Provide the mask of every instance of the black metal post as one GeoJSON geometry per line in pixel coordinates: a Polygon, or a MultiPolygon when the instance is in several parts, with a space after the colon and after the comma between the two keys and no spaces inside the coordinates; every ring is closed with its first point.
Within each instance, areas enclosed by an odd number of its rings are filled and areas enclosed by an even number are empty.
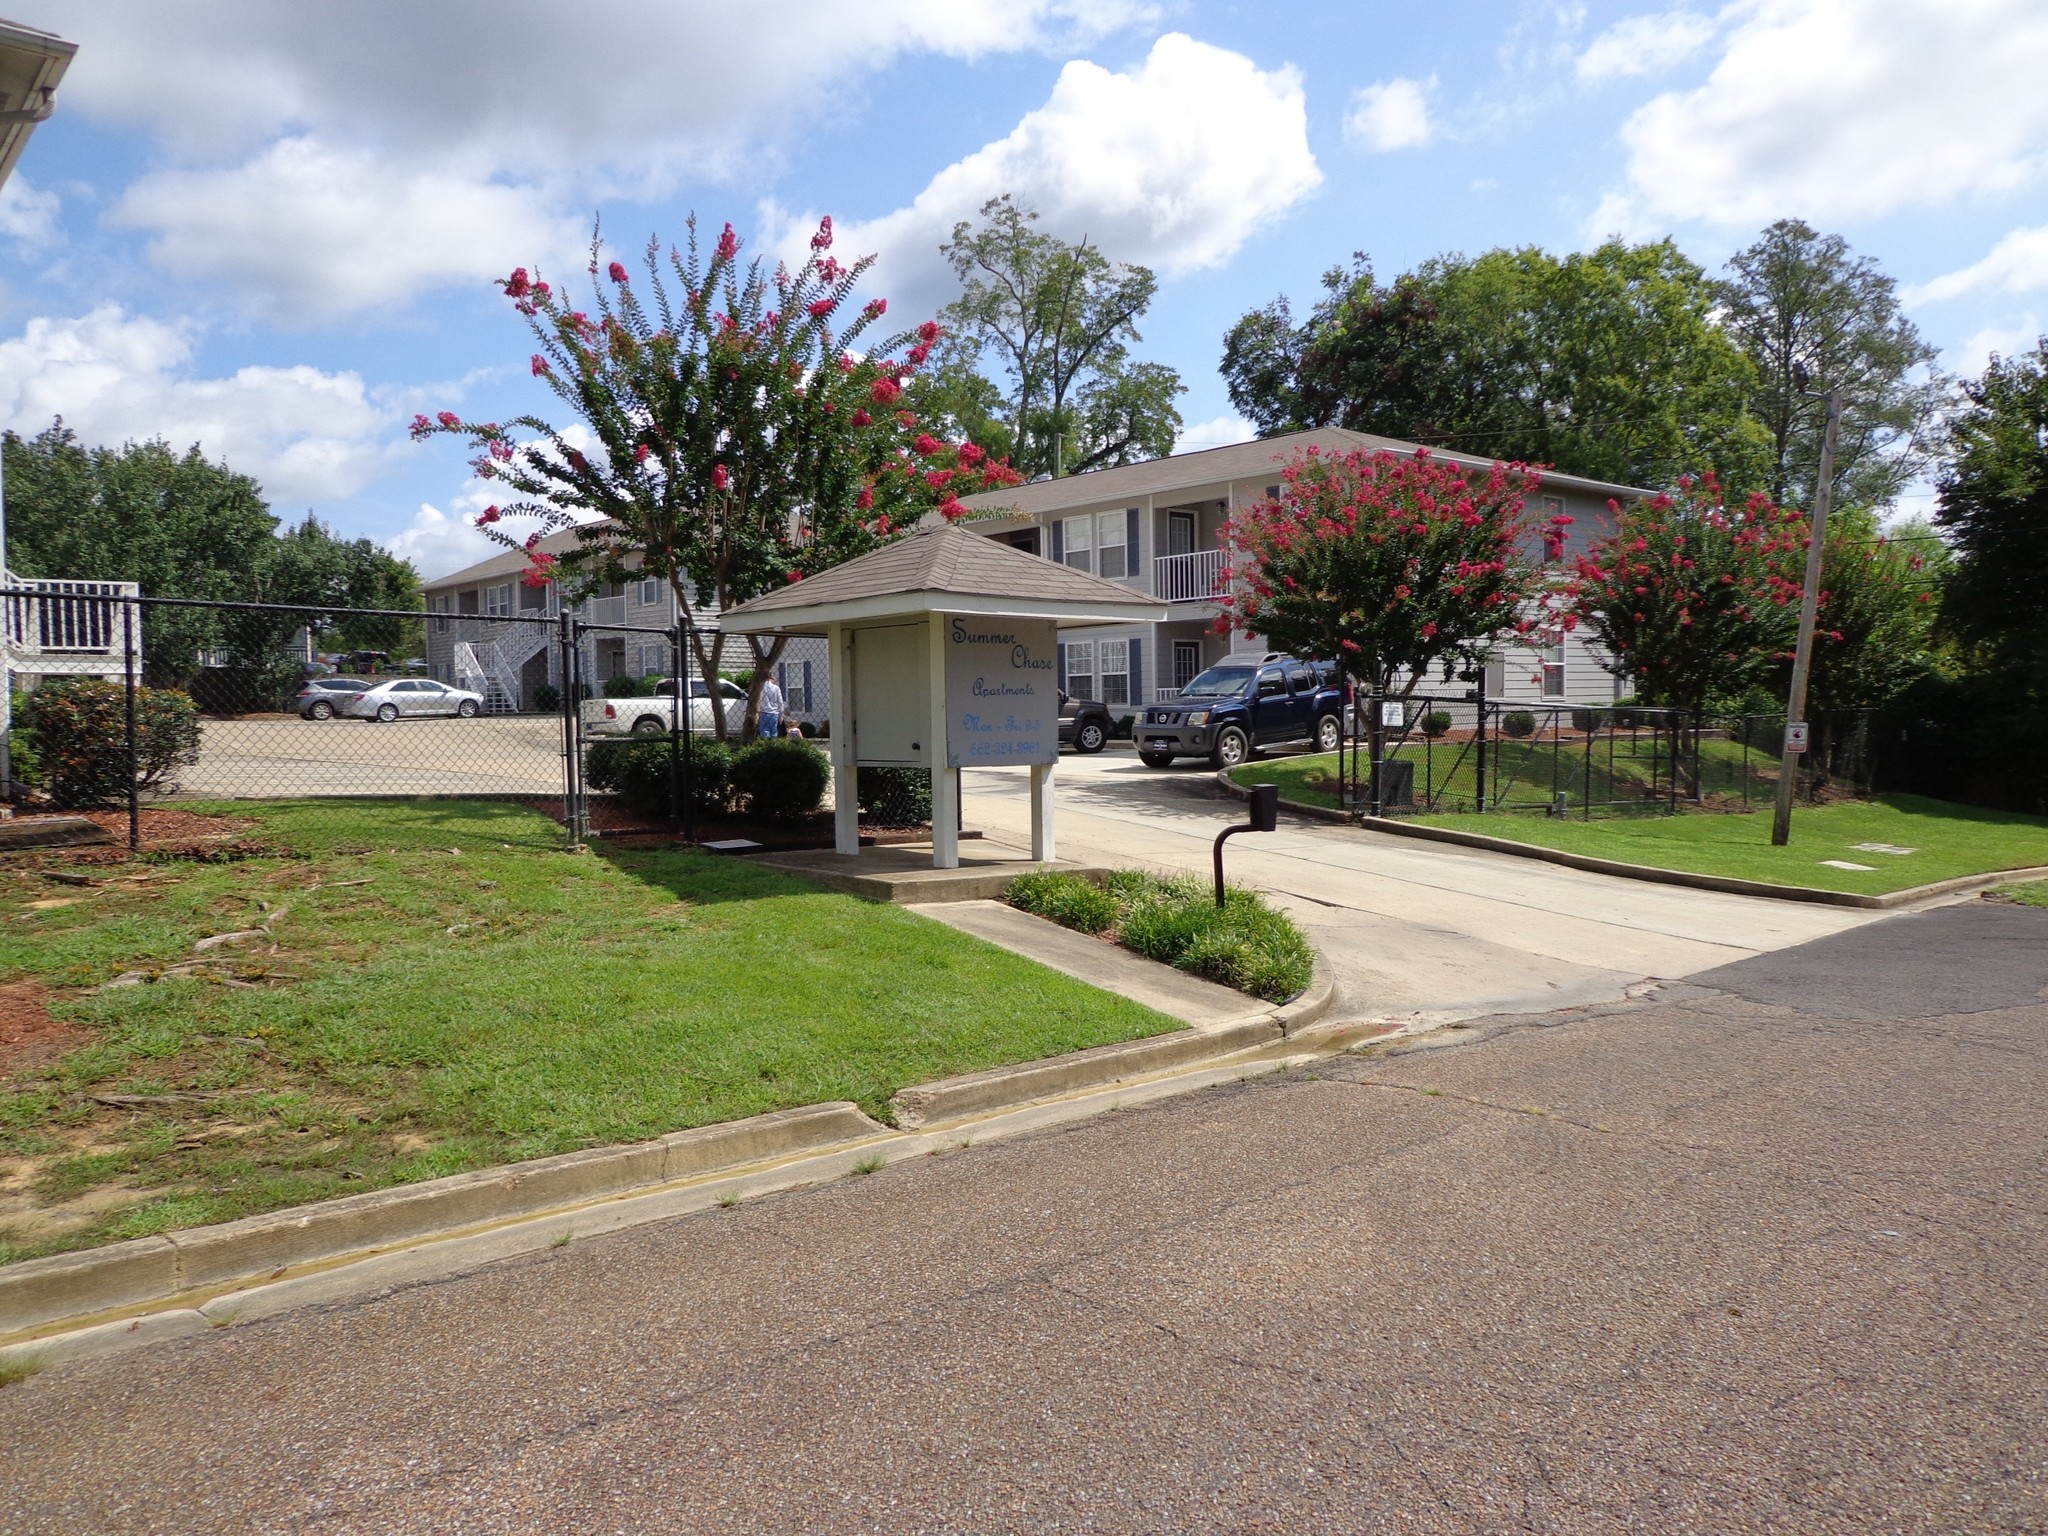
{"type": "Polygon", "coordinates": [[[1488,810],[1488,733],[1488,706],[1482,681],[1477,691],[1477,722],[1475,732],[1475,765],[1477,788],[1475,812],[1483,814],[1488,810]]]}
{"type": "Polygon", "coordinates": [[[1278,786],[1273,784],[1252,785],[1248,806],[1249,822],[1224,829],[1215,839],[1213,850],[1215,902],[1219,909],[1226,905],[1223,853],[1225,843],[1231,836],[1248,831],[1274,831],[1277,825],[1278,786]]]}
{"type": "Polygon", "coordinates": [[[1369,758],[1369,783],[1368,802],[1369,814],[1375,818],[1383,817],[1383,774],[1384,758],[1383,697],[1375,681],[1369,704],[1368,730],[1369,758]]]}
{"type": "Polygon", "coordinates": [[[139,850],[139,754],[136,687],[136,654],[134,632],[134,603],[122,604],[123,624],[125,734],[127,773],[128,845],[132,854],[139,850]]]}
{"type": "Polygon", "coordinates": [[[681,672],[683,634],[681,625],[671,628],[672,663],[670,675],[672,688],[671,725],[669,736],[668,777],[669,821],[671,833],[680,832],[683,813],[682,806],[681,744],[687,732],[686,716],[690,702],[687,678],[681,672]]]}
{"type": "Polygon", "coordinates": [[[579,809],[580,764],[578,719],[579,707],[576,658],[577,640],[574,619],[565,611],[559,617],[559,638],[562,683],[563,797],[563,817],[566,834],[572,846],[582,842],[579,809]]]}

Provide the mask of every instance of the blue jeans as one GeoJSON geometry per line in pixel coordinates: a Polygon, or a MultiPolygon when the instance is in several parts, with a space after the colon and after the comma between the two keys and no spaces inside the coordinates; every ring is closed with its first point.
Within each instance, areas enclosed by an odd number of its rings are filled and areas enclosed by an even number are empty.
{"type": "Polygon", "coordinates": [[[774,738],[780,735],[780,715],[775,712],[763,710],[759,717],[759,736],[764,739],[774,738]]]}

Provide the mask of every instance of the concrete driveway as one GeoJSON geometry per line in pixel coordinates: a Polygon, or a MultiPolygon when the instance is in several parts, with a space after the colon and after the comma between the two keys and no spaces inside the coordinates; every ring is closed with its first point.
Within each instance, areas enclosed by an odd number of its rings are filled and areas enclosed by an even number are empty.
{"type": "Polygon", "coordinates": [[[563,782],[561,721],[551,716],[407,719],[386,724],[339,718],[321,722],[280,715],[204,721],[199,764],[177,773],[178,793],[183,798],[275,798],[478,793],[560,796],[563,782]]]}
{"type": "Polygon", "coordinates": [[[1655,1532],[1662,1536],[2039,1533],[2048,1527],[2048,1181],[2039,1118],[2048,1074],[2048,911],[1971,902],[1733,965],[1636,1004],[1489,1020],[1409,1044],[570,1246],[466,1276],[51,1370],[0,1392],[0,1533],[216,1532],[1655,1532]]]}
{"type": "MultiPolygon", "coordinates": [[[[1434,1020],[1615,999],[1646,978],[1674,978],[1863,925],[1877,914],[1626,881],[1487,852],[1432,845],[1283,815],[1280,832],[1234,838],[1226,851],[1229,877],[1273,893],[1330,957],[1339,974],[1341,1009],[1350,1017],[1434,1020]]],[[[1146,768],[1126,746],[1094,757],[1063,756],[1057,772],[1057,831],[1062,857],[1210,874],[1212,841],[1223,827],[1243,821],[1242,804],[1222,794],[1207,767],[1146,768]]],[[[1028,802],[1023,771],[1002,769],[965,774],[964,821],[1020,848],[1028,847],[1028,802]]]]}

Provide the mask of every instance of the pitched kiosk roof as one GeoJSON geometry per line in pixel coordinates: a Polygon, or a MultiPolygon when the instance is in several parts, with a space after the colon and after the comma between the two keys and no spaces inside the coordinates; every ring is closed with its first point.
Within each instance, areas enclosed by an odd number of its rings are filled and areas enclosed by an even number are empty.
{"type": "MultiPolygon", "coordinates": [[[[1412,455],[1420,445],[1333,426],[1194,452],[980,493],[962,499],[965,505],[976,511],[1003,509],[1029,515],[1073,507],[1162,495],[1262,477],[1278,478],[1278,471],[1310,445],[1327,454],[1363,450],[1412,455]]],[[[1546,485],[1591,494],[1629,499],[1651,495],[1650,491],[1549,471],[1539,471],[1546,485]]],[[[1431,449],[1435,457],[1472,468],[1489,468],[1493,459],[1446,449],[1431,449]]]]}
{"type": "Polygon", "coordinates": [[[943,612],[1050,618],[1071,623],[1157,622],[1166,618],[1166,606],[1128,587],[1041,558],[929,515],[915,532],[897,542],[727,611],[720,628],[741,633],[815,628],[831,622],[943,612]]]}

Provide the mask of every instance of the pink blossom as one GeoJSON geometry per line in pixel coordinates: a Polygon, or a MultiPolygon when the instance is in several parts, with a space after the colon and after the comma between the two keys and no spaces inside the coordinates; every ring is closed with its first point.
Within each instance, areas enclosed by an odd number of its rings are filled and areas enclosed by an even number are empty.
{"type": "Polygon", "coordinates": [[[803,579],[802,572],[795,570],[789,570],[786,574],[787,581],[791,584],[795,584],[803,579]]]}
{"type": "Polygon", "coordinates": [[[729,475],[726,467],[722,463],[713,465],[711,480],[714,490],[725,491],[729,485],[729,475]]]}
{"type": "Polygon", "coordinates": [[[811,303],[807,307],[808,314],[814,318],[822,318],[831,314],[835,307],[834,301],[830,299],[821,299],[811,303]]]}
{"type": "Polygon", "coordinates": [[[444,410],[438,414],[437,419],[442,427],[453,429],[460,427],[461,423],[460,417],[454,412],[444,410]]]}
{"type": "Polygon", "coordinates": [[[645,464],[650,454],[650,449],[645,443],[636,445],[634,456],[636,463],[645,464]]]}
{"type": "Polygon", "coordinates": [[[916,333],[920,341],[927,346],[934,344],[941,334],[941,329],[935,321],[927,320],[917,327],[916,333]]]}
{"type": "Polygon", "coordinates": [[[873,490],[869,487],[863,486],[856,498],[856,506],[861,510],[867,510],[873,506],[873,490]]]}
{"type": "Polygon", "coordinates": [[[551,369],[549,363],[542,354],[534,354],[531,359],[531,374],[536,377],[546,377],[551,375],[551,369]]]}
{"type": "Polygon", "coordinates": [[[513,271],[503,284],[507,296],[516,300],[523,298],[531,291],[532,287],[527,269],[520,267],[513,271]]]}
{"type": "Polygon", "coordinates": [[[865,409],[855,409],[850,418],[851,424],[858,428],[868,426],[873,419],[865,409]]]}
{"type": "Polygon", "coordinates": [[[810,246],[813,251],[824,251],[831,246],[833,238],[833,222],[829,214],[822,217],[818,230],[811,239],[810,246]]]}
{"type": "Polygon", "coordinates": [[[894,380],[885,377],[876,379],[871,387],[871,397],[876,404],[890,405],[899,398],[902,392],[900,387],[894,380]]]}
{"type": "Polygon", "coordinates": [[[427,416],[423,414],[416,414],[411,425],[411,433],[415,438],[428,434],[432,429],[432,424],[427,416]]]}
{"type": "Polygon", "coordinates": [[[624,284],[628,282],[629,276],[626,268],[619,261],[612,261],[609,267],[609,277],[615,284],[624,284]]]}
{"type": "Polygon", "coordinates": [[[501,517],[500,509],[494,505],[490,505],[475,519],[477,526],[481,527],[498,522],[501,517]]]}
{"type": "Polygon", "coordinates": [[[940,451],[943,445],[936,439],[927,433],[920,434],[913,444],[914,449],[919,455],[928,457],[940,451]]]}
{"type": "Polygon", "coordinates": [[[882,298],[872,299],[864,308],[863,313],[870,320],[879,318],[886,312],[887,304],[886,300],[882,298]]]}
{"type": "Polygon", "coordinates": [[[732,225],[728,222],[724,226],[716,247],[716,259],[720,261],[729,261],[735,258],[739,249],[739,242],[732,225]]]}

